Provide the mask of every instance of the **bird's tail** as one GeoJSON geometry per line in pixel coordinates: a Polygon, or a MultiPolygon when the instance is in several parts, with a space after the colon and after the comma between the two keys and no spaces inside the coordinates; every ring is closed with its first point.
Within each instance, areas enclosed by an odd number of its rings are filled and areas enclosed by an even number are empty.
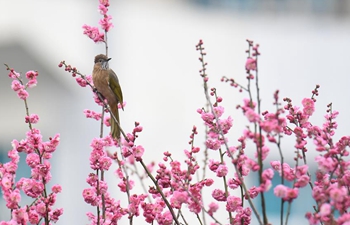
{"type": "MultiPolygon", "coordinates": [[[[112,116],[111,116],[110,120],[111,128],[111,134],[113,138],[119,140],[120,138],[120,129],[116,122],[114,120],[112,116]]],[[[118,108],[117,104],[116,104],[112,106],[111,105],[111,110],[119,124],[120,124],[118,108]]]]}

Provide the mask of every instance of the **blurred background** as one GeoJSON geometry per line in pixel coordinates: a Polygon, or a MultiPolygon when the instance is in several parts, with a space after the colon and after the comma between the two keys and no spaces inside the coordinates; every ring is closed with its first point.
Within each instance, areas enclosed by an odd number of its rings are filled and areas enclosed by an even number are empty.
{"type": "MultiPolygon", "coordinates": [[[[135,121],[140,122],[144,129],[136,143],[145,146],[145,162],[160,162],[164,151],[172,152],[175,159],[184,160],[183,150],[191,148],[188,143],[193,124],[197,126],[199,130],[195,145],[203,147],[204,133],[202,122],[196,110],[204,106],[205,98],[199,73],[200,65],[195,47],[199,39],[203,39],[207,54],[209,85],[217,88],[218,94],[224,98],[225,117],[231,115],[235,123],[228,137],[231,145],[235,145],[247,122],[235,108],[247,95],[232,88],[227,84],[219,82],[222,76],[230,77],[245,85],[246,38],[260,44],[259,75],[263,110],[274,110],[272,95],[276,89],[280,89],[280,97],[292,98],[294,104],[299,105],[304,97],[309,97],[316,84],[321,86],[317,99],[316,112],[311,121],[315,124],[322,125],[327,104],[332,102],[334,110],[340,111],[336,140],[344,135],[349,135],[349,118],[350,76],[348,67],[350,47],[350,2],[346,0],[309,0],[305,1],[287,0],[166,0],[134,0],[124,1],[111,1],[109,13],[113,18],[114,27],[108,34],[110,65],[118,75],[127,105],[120,116],[123,129],[128,132],[132,131],[135,121]]],[[[35,127],[40,129],[45,140],[57,133],[61,133],[61,142],[52,160],[52,184],[60,183],[64,191],[59,195],[56,207],[64,207],[64,213],[57,224],[87,224],[86,212],[95,210],[83,202],[82,189],[88,187],[85,181],[91,170],[89,166],[90,141],[99,135],[99,122],[84,117],[83,109],[101,110],[93,101],[91,89],[79,87],[73,78],[57,66],[62,59],[85,74],[91,74],[94,56],[105,52],[104,44],[95,44],[83,34],[82,25],[99,26],[98,0],[19,1],[1,1],[0,28],[0,64],[6,63],[22,74],[29,70],[39,70],[38,86],[29,90],[28,104],[30,112],[40,115],[40,121],[35,127]]],[[[8,162],[7,151],[12,149],[10,141],[23,139],[28,128],[24,122],[25,110],[23,103],[11,89],[11,83],[4,65],[0,71],[0,163],[8,162]]],[[[312,211],[313,203],[308,191],[292,206],[290,224],[307,224],[304,215],[306,211],[312,211]]],[[[270,223],[278,224],[279,202],[270,191],[267,195],[270,223]]],[[[108,175],[111,192],[126,205],[125,196],[119,193],[113,167],[108,175]]],[[[281,146],[292,164],[294,140],[286,138],[281,146]]],[[[9,213],[5,208],[5,202],[0,199],[0,221],[9,219],[9,213]]],[[[31,175],[23,157],[18,177],[31,175]]],[[[279,160],[277,149],[271,145],[270,159],[279,160]]],[[[227,214],[217,215],[225,225],[227,214]]],[[[141,187],[135,186],[135,193],[140,193],[141,187]]],[[[312,172],[318,168],[311,164],[312,172]]],[[[314,160],[311,152],[309,163],[314,160]]],[[[211,203],[209,197],[205,205],[211,203]]],[[[213,158],[218,156],[211,153],[213,158]]]]}

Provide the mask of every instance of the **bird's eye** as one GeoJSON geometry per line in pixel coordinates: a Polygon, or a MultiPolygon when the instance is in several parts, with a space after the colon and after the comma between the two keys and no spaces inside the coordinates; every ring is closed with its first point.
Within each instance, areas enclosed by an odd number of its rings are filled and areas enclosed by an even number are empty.
{"type": "Polygon", "coordinates": [[[98,59],[100,60],[98,61],[102,63],[104,61],[102,59],[98,59]]]}

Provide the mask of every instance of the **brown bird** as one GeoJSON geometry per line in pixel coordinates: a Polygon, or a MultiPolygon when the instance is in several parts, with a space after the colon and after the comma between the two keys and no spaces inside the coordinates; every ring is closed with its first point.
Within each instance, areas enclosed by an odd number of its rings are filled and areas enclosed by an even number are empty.
{"type": "MultiPolygon", "coordinates": [[[[106,55],[100,54],[95,56],[94,65],[92,76],[94,85],[99,93],[101,93],[106,100],[107,98],[108,105],[110,106],[111,110],[120,125],[119,120],[118,103],[120,103],[123,110],[123,98],[122,91],[120,86],[119,81],[117,76],[113,70],[109,68],[109,63],[108,63],[111,58],[108,58],[106,55]]],[[[110,119],[111,129],[111,134],[113,138],[119,140],[120,136],[120,129],[117,124],[114,120],[112,115],[110,119]]]]}

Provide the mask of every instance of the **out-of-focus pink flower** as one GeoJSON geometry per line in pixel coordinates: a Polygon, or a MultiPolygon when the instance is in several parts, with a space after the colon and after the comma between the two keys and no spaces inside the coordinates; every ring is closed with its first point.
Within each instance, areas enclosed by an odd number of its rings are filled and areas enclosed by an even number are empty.
{"type": "Polygon", "coordinates": [[[171,199],[170,198],[171,206],[177,209],[180,209],[182,204],[187,202],[188,195],[187,192],[183,191],[174,191],[174,192],[171,199]]]}
{"type": "Polygon", "coordinates": [[[135,157],[136,161],[142,160],[141,159],[142,157],[144,152],[144,148],[140,145],[139,145],[137,146],[136,146],[132,148],[133,152],[133,156],[135,157]]]}
{"type": "Polygon", "coordinates": [[[22,89],[24,89],[24,86],[17,80],[13,80],[11,86],[12,90],[16,91],[16,92],[22,89]]]}
{"type": "Polygon", "coordinates": [[[213,202],[212,201],[209,205],[208,215],[209,214],[211,216],[213,216],[213,212],[214,213],[218,210],[219,206],[217,203],[213,202]]]}
{"type": "Polygon", "coordinates": [[[36,79],[37,75],[38,77],[38,73],[39,72],[35,71],[29,70],[31,71],[26,72],[26,75],[27,79],[32,80],[32,79],[36,79]]]}
{"type": "Polygon", "coordinates": [[[53,193],[59,193],[63,190],[62,189],[61,185],[57,184],[58,185],[55,185],[51,188],[53,193]]]}
{"type": "Polygon", "coordinates": [[[235,212],[237,208],[241,207],[242,202],[240,198],[238,197],[232,196],[228,196],[226,206],[226,210],[229,212],[235,212]]]}
{"type": "Polygon", "coordinates": [[[104,33],[101,33],[97,27],[92,27],[88,25],[84,24],[82,28],[84,29],[83,35],[84,34],[86,35],[91,39],[96,43],[99,42],[104,42],[104,33]]]}
{"type": "Polygon", "coordinates": [[[102,116],[102,114],[100,113],[98,113],[92,110],[86,109],[85,108],[84,113],[87,119],[88,118],[92,118],[96,120],[100,120],[102,116]]]}
{"type": "Polygon", "coordinates": [[[221,189],[216,189],[212,192],[212,196],[215,200],[220,201],[226,201],[226,197],[224,191],[220,190],[221,189]]]}
{"type": "Polygon", "coordinates": [[[245,66],[245,67],[247,71],[252,70],[254,70],[252,71],[256,70],[257,66],[256,60],[252,58],[247,58],[247,60],[245,66]]]}
{"type": "Polygon", "coordinates": [[[83,197],[85,202],[92,205],[92,206],[96,206],[98,204],[98,200],[95,189],[93,188],[87,188],[83,190],[83,197]]]}
{"type": "Polygon", "coordinates": [[[113,25],[110,21],[112,20],[112,16],[110,15],[104,15],[104,18],[99,21],[99,23],[101,26],[101,28],[107,32],[113,27],[113,25]]]}
{"type": "Polygon", "coordinates": [[[17,93],[18,97],[23,100],[26,100],[28,98],[29,94],[26,90],[22,89],[20,89],[17,93]]]}
{"type": "Polygon", "coordinates": [[[308,98],[304,98],[302,101],[302,104],[304,108],[303,109],[304,114],[309,115],[307,116],[311,116],[313,113],[315,109],[314,105],[314,101],[312,99],[308,98]]]}
{"type": "Polygon", "coordinates": [[[216,171],[216,175],[219,177],[223,177],[227,175],[228,171],[228,169],[226,165],[220,164],[217,169],[216,171]]]}
{"type": "Polygon", "coordinates": [[[29,116],[25,116],[25,122],[27,123],[31,122],[29,123],[36,124],[39,120],[39,116],[36,114],[32,114],[29,116]]]}

